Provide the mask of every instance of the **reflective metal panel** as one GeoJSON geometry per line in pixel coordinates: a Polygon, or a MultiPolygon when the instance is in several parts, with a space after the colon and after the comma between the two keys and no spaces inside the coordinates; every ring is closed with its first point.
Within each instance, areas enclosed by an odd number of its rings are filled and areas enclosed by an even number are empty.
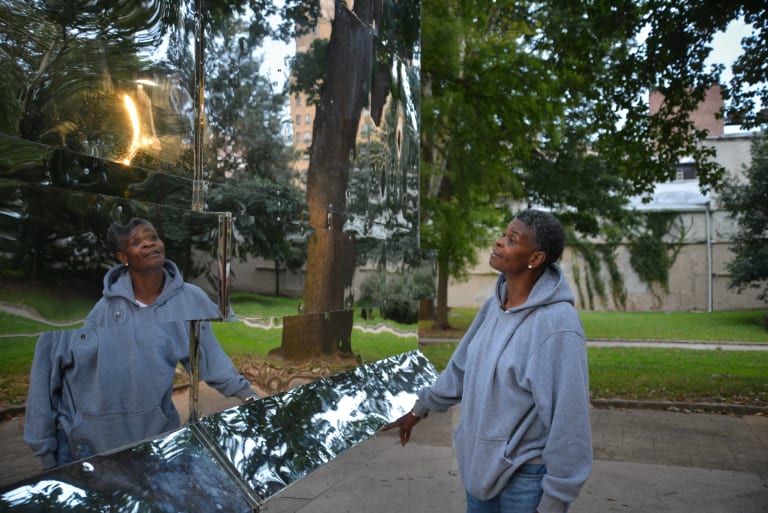
{"type": "Polygon", "coordinates": [[[192,428],[183,428],[166,436],[111,454],[97,456],[52,470],[23,481],[0,493],[0,511],[48,512],[170,512],[209,513],[218,511],[251,513],[256,505],[219,462],[216,454],[211,453],[192,428]]]}
{"type": "Polygon", "coordinates": [[[247,405],[238,406],[207,417],[192,425],[151,441],[146,441],[113,453],[100,455],[47,472],[0,490],[0,511],[66,511],[79,512],[106,511],[129,512],[137,511],[238,512],[257,508],[276,493],[375,433],[385,423],[402,415],[412,407],[417,389],[434,383],[438,372],[419,351],[411,351],[341,373],[247,405]]]}
{"type": "Polygon", "coordinates": [[[259,401],[249,405],[233,408],[205,418],[200,423],[260,499],[265,500],[279,491],[373,434],[388,421],[398,417],[412,407],[417,389],[433,383],[438,373],[420,352],[412,351],[335,375],[259,401]]]}

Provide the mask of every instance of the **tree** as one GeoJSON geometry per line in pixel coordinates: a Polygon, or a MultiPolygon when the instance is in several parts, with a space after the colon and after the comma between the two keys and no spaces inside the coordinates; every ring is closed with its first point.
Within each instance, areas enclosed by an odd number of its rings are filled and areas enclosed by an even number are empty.
{"type": "MultiPolygon", "coordinates": [[[[694,128],[689,116],[711,86],[719,84],[723,66],[705,67],[713,35],[741,15],[757,24],[758,40],[768,33],[764,6],[755,1],[724,5],[710,0],[704,2],[660,0],[615,3],[546,1],[538,2],[423,1],[422,134],[422,245],[437,253],[438,269],[437,325],[447,326],[447,276],[460,277],[473,262],[475,249],[494,240],[489,231],[500,229],[508,200],[526,200],[562,212],[564,221],[586,234],[595,235],[605,221],[622,224],[622,197],[650,192],[655,183],[673,178],[676,165],[682,157],[694,158],[700,182],[705,189],[719,183],[724,170],[712,160],[713,150],[698,143],[706,133],[694,128]],[[649,116],[646,96],[655,89],[664,93],[666,101],[659,113],[649,116]],[[642,43],[637,36],[645,29],[648,35],[642,43]]],[[[750,83],[765,82],[765,71],[749,59],[750,83]]],[[[734,88],[729,109],[737,111],[749,103],[734,88]]],[[[752,43],[744,55],[765,51],[752,43]]]]}
{"type": "Polygon", "coordinates": [[[347,201],[351,164],[356,150],[357,134],[363,108],[368,107],[375,124],[380,124],[393,82],[390,76],[395,54],[406,61],[410,60],[417,34],[417,1],[404,1],[396,5],[373,0],[355,1],[351,11],[341,2],[336,2],[329,41],[314,43],[309,54],[296,59],[293,74],[296,79],[293,90],[314,94],[315,113],[307,181],[306,199],[311,231],[308,250],[304,294],[304,316],[284,325],[283,342],[301,337],[306,341],[303,351],[290,351],[294,358],[348,350],[352,324],[351,311],[346,311],[346,298],[351,287],[356,260],[355,239],[346,230],[347,201]],[[319,317],[325,312],[336,312],[338,326],[328,330],[313,324],[325,322],[319,317]],[[317,59],[322,59],[323,65],[317,66],[317,59]]]}
{"type": "Polygon", "coordinates": [[[737,222],[738,230],[732,250],[736,257],[726,266],[731,274],[729,287],[740,292],[748,288],[761,289],[758,298],[768,302],[768,137],[764,133],[753,139],[751,149],[751,165],[745,171],[746,182],[740,183],[734,179],[723,186],[720,198],[722,205],[737,222]]]}

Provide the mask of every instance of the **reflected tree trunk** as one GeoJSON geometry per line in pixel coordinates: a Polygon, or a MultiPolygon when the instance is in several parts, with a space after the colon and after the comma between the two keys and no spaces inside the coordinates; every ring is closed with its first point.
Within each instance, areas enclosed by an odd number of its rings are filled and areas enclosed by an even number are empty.
{"type": "MultiPolygon", "coordinates": [[[[381,0],[359,0],[354,3],[354,14],[337,1],[326,55],[325,74],[317,103],[307,181],[307,203],[309,211],[309,222],[313,232],[309,242],[304,292],[304,314],[340,311],[344,309],[345,292],[351,287],[355,268],[355,240],[343,231],[350,163],[354,153],[361,111],[369,103],[375,47],[370,27],[376,26],[381,15],[381,0]]],[[[306,337],[311,331],[303,329],[295,333],[283,332],[283,345],[285,349],[287,338],[304,335],[301,355],[291,350],[292,358],[307,358],[315,355],[332,354],[349,347],[351,332],[351,322],[345,322],[343,330],[314,330],[318,337],[306,337]],[[320,340],[322,333],[333,333],[334,340],[320,340]]],[[[312,316],[306,315],[306,322],[310,324],[312,316]]]]}

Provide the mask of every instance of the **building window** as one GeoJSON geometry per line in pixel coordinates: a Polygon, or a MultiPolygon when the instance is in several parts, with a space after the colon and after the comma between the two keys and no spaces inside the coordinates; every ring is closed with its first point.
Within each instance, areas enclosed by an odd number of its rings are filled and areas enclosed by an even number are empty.
{"type": "Polygon", "coordinates": [[[296,125],[300,125],[301,123],[301,115],[299,114],[297,114],[295,118],[295,123],[296,125]]]}
{"type": "Polygon", "coordinates": [[[311,117],[309,113],[308,113],[306,114],[305,115],[305,124],[309,125],[311,122],[311,117]]]}
{"type": "Polygon", "coordinates": [[[298,107],[302,106],[301,105],[301,97],[298,93],[295,98],[295,105],[298,107]]]}
{"type": "Polygon", "coordinates": [[[675,180],[681,181],[682,180],[693,180],[697,178],[696,168],[694,163],[684,163],[676,165],[676,173],[675,180]]]}
{"type": "Polygon", "coordinates": [[[305,143],[309,143],[311,140],[311,132],[307,131],[308,132],[304,132],[303,136],[303,140],[305,143]]]}

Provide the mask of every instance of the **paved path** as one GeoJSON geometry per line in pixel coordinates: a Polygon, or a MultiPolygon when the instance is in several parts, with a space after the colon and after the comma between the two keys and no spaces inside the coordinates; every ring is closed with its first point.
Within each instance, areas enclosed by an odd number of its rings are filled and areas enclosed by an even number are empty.
{"type": "MultiPolygon", "coordinates": [[[[580,497],[570,508],[569,513],[736,513],[764,513],[768,511],[768,418],[761,416],[735,416],[675,413],[662,411],[593,409],[592,420],[596,461],[592,473],[580,497]]],[[[433,414],[415,428],[411,443],[405,448],[400,447],[395,434],[382,433],[355,447],[267,501],[262,511],[273,513],[417,512],[463,513],[465,509],[464,493],[451,446],[451,431],[459,416],[456,409],[445,414],[433,414]]]]}

